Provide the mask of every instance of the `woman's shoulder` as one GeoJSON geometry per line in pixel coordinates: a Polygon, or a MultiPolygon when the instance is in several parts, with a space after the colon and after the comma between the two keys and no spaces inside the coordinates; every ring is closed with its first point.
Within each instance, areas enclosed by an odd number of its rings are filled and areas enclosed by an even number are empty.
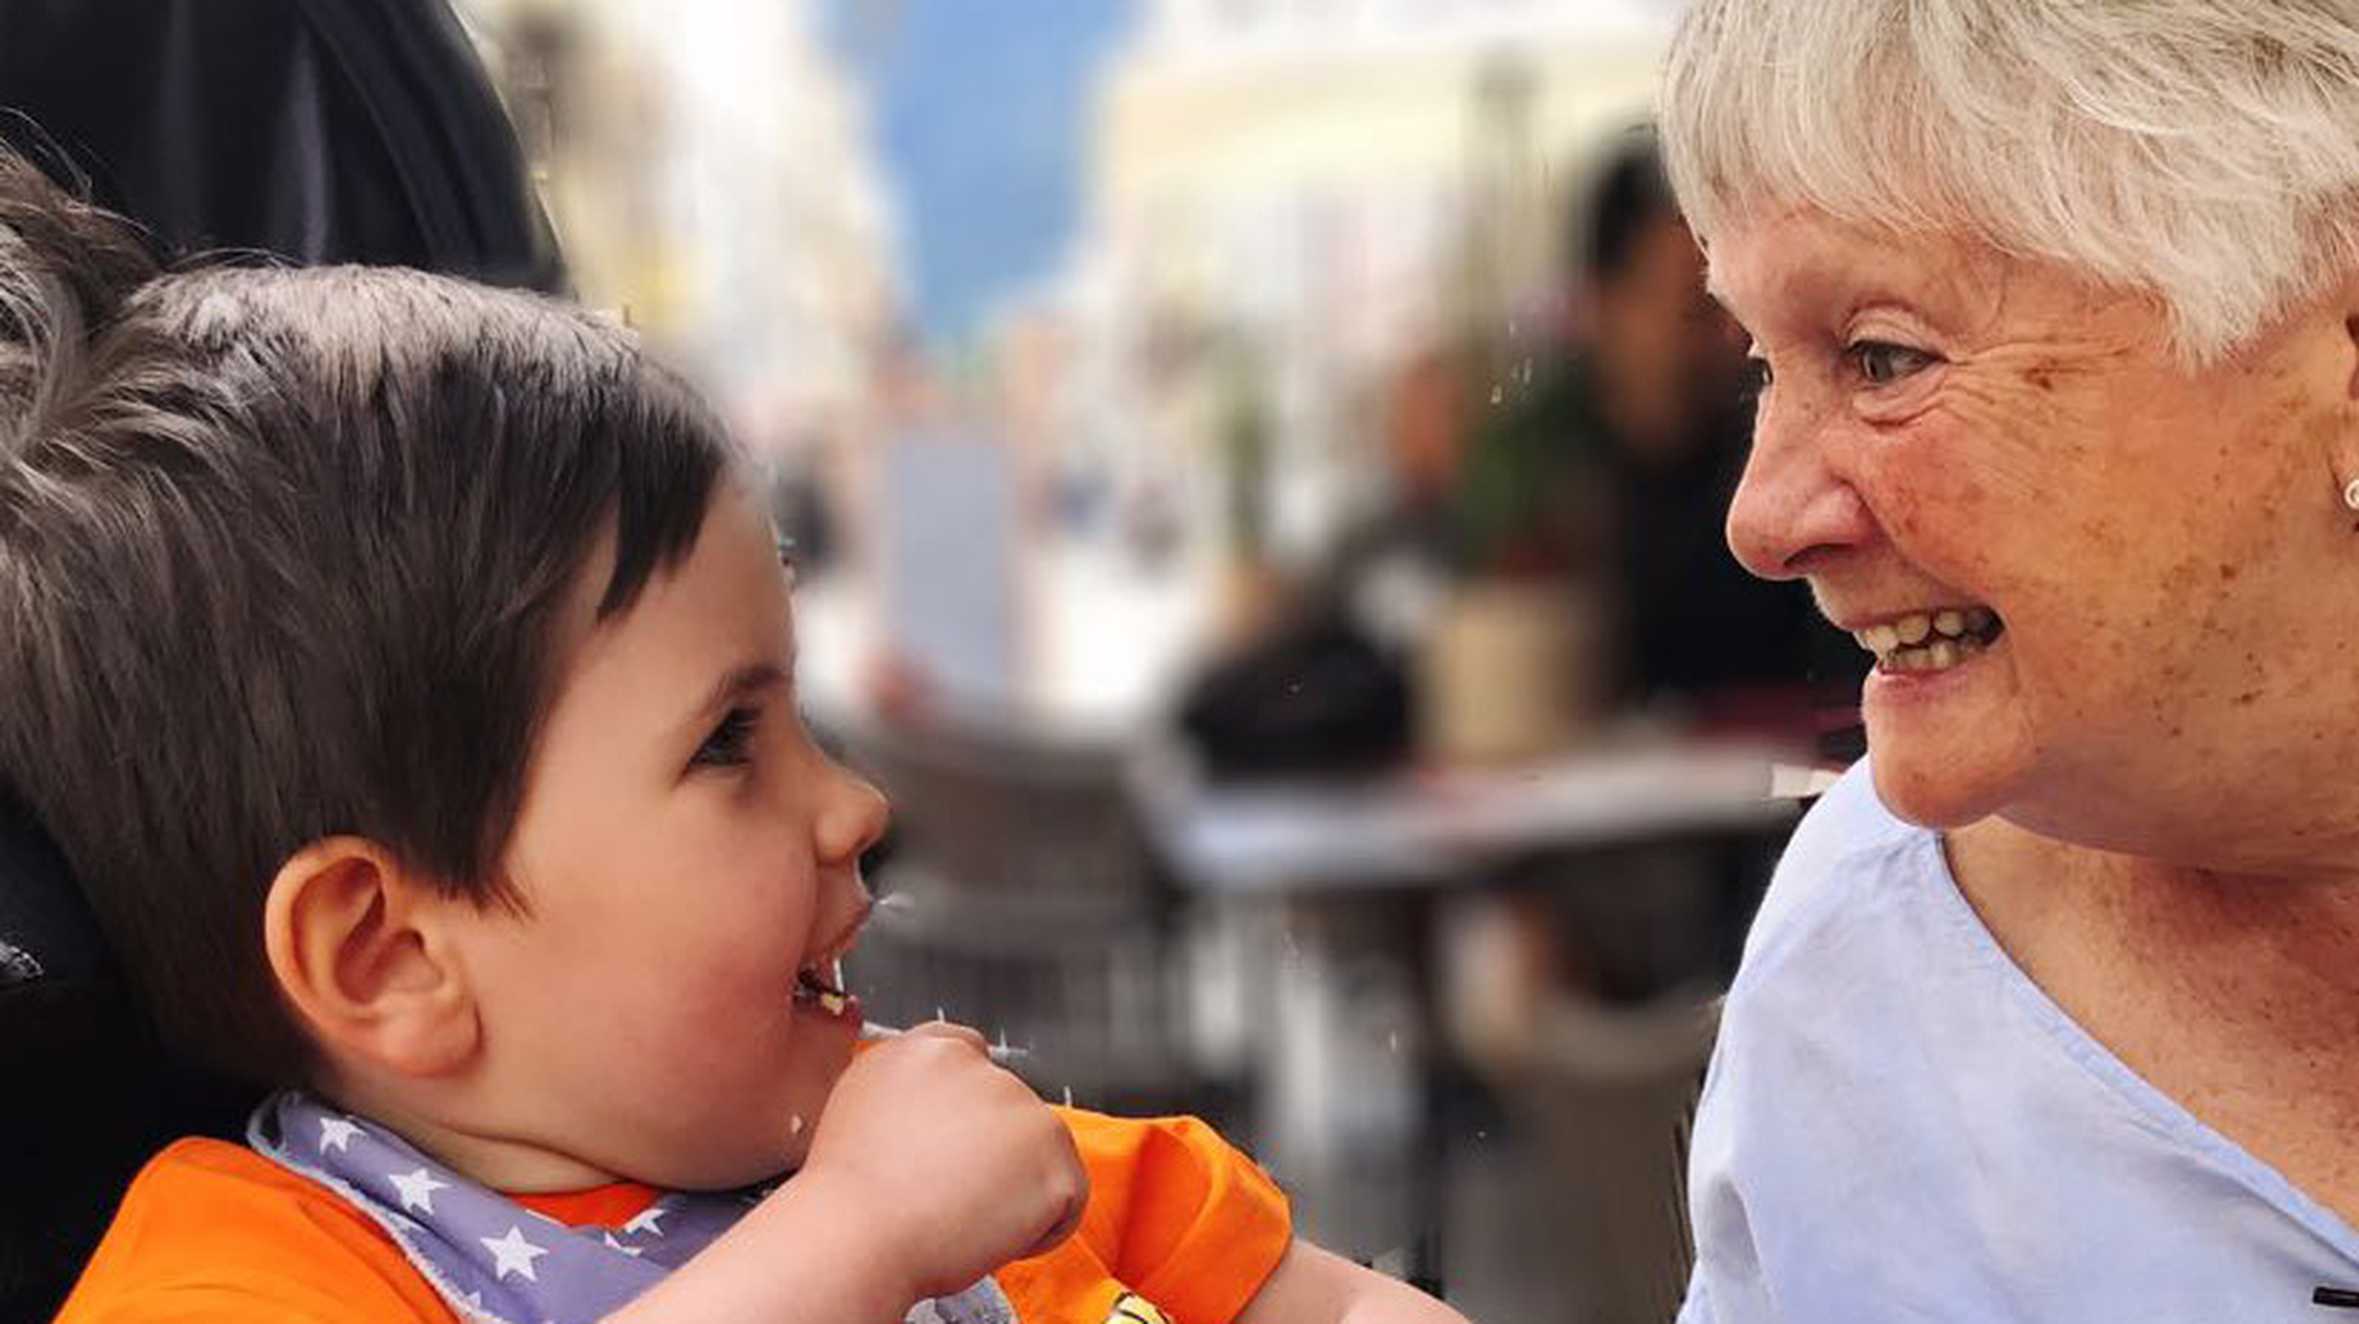
{"type": "Polygon", "coordinates": [[[1864,758],[1847,770],[1803,816],[1782,854],[1747,939],[1738,986],[1769,975],[1838,932],[1848,941],[1863,936],[1859,921],[1866,912],[1894,903],[1923,899],[1930,885],[1941,881],[1940,841],[1936,833],[1896,818],[1876,795],[1869,761],[1864,758]]]}
{"type": "MultiPolygon", "coordinates": [[[[1954,1081],[2018,1077],[1998,1067],[2022,1044],[2004,1024],[1973,1019],[2003,1008],[1992,963],[1978,958],[1936,834],[1893,817],[1878,799],[1865,761],[1851,768],[1804,816],[1778,866],[1726,1001],[1690,1150],[1691,1213],[1697,1242],[1699,1295],[1718,1318],[1871,1318],[1862,1305],[1920,1296],[1906,1274],[1945,1247],[1955,1257],[1981,1244],[1977,1204],[1959,1193],[1977,1170],[1959,1137],[1979,1134],[1958,1116],[1954,1081]],[[1854,1228],[1852,1236],[1826,1239],[1810,1229],[1854,1228]]],[[[1938,1317],[1990,1317],[1970,1309],[1938,1317]]]]}

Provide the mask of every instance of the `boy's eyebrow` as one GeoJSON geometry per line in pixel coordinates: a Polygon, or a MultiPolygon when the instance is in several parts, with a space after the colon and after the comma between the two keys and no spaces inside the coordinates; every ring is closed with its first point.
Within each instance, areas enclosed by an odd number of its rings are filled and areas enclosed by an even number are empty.
{"type": "Polygon", "coordinates": [[[753,694],[788,684],[792,671],[770,660],[735,667],[719,679],[694,711],[691,722],[698,725],[753,694]]]}

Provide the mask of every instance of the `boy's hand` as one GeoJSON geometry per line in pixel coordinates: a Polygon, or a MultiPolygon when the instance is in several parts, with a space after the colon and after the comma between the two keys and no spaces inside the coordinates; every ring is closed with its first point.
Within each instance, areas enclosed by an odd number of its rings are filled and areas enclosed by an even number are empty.
{"type": "Polygon", "coordinates": [[[803,1169],[686,1265],[608,1320],[608,1324],[898,1324],[916,1300],[958,1292],[1005,1263],[1057,1245],[1078,1224],[1089,1188],[1075,1145],[1063,1124],[1018,1079],[991,1063],[982,1037],[964,1028],[935,1022],[864,1051],[844,1073],[822,1112],[803,1169]]]}
{"type": "Polygon", "coordinates": [[[1011,1260],[1044,1252],[1072,1234],[1088,1197],[1088,1180],[1069,1131],[1021,1080],[989,1061],[985,1040],[971,1029],[938,1022],[922,1025],[862,1052],[838,1081],[818,1122],[804,1166],[789,1184],[821,1196],[847,1228],[873,1229],[877,1253],[903,1268],[912,1300],[956,1293],[1011,1260]]]}

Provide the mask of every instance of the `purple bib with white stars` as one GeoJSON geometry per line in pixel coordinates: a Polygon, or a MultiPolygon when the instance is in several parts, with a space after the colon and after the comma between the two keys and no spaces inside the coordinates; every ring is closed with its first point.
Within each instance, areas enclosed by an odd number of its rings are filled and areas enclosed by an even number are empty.
{"type": "MultiPolygon", "coordinates": [[[[766,1191],[666,1194],[619,1229],[567,1227],[453,1172],[379,1124],[335,1111],[307,1093],[283,1092],[262,1103],[248,1123],[248,1142],[267,1158],[328,1187],[383,1227],[417,1270],[460,1318],[482,1324],[594,1324],[646,1291],[732,1226],[766,1191]]],[[[909,1324],[1015,1324],[1014,1310],[992,1279],[986,1278],[960,1294],[919,1304],[908,1316],[909,1324]]]]}

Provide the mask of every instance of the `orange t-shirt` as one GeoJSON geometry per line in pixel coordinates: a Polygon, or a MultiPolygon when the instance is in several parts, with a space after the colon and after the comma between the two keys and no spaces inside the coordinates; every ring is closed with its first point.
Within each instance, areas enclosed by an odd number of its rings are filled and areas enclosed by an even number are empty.
{"type": "MultiPolygon", "coordinates": [[[[59,1324],[457,1324],[457,1319],[379,1225],[326,1188],[248,1149],[213,1140],[187,1139],[167,1147],[141,1171],[59,1318],[59,1324]]],[[[1193,1118],[1133,1120],[1059,1108],[1076,1141],[1093,1186],[1078,1233],[1054,1251],[1002,1267],[995,1276],[1025,1324],[1108,1324],[1121,1304],[1133,1319],[1145,1314],[1123,1298],[1136,1294],[1179,1324],[1228,1324],[1258,1290],[1292,1239],[1286,1199],[1258,1166],[1193,1118]]],[[[563,1195],[514,1197],[521,1205],[574,1226],[620,1226],[660,1197],[652,1187],[619,1184],[563,1195]]]]}

